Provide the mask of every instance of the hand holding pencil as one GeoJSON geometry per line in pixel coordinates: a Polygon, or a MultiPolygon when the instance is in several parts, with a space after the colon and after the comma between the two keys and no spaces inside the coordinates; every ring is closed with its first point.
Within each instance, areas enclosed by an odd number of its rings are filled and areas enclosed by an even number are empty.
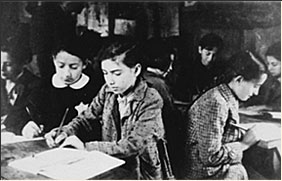
{"type": "Polygon", "coordinates": [[[245,148],[249,148],[250,147],[259,141],[259,137],[256,125],[254,125],[254,126],[246,130],[245,135],[244,133],[243,140],[240,142],[242,143],[247,147],[245,148]]]}
{"type": "Polygon", "coordinates": [[[60,123],[59,127],[52,130],[44,136],[46,140],[47,145],[50,147],[54,147],[59,145],[60,144],[68,137],[66,133],[62,132],[62,128],[64,124],[64,122],[66,118],[67,113],[68,113],[69,108],[67,108],[63,116],[61,123],[60,123]]]}

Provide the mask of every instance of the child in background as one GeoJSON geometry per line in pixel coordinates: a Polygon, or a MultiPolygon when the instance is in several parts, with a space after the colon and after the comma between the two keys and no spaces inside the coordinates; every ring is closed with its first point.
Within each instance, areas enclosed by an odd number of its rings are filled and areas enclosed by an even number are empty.
{"type": "Polygon", "coordinates": [[[255,111],[268,111],[266,110],[282,112],[281,111],[281,43],[280,41],[276,43],[275,43],[269,47],[266,53],[266,62],[269,74],[268,78],[264,84],[261,88],[258,96],[252,98],[243,105],[246,107],[250,110],[255,111]]]}
{"type": "Polygon", "coordinates": [[[24,126],[31,118],[29,110],[31,103],[35,98],[40,86],[40,82],[39,78],[34,75],[24,67],[31,59],[31,55],[25,48],[21,47],[19,43],[14,44],[9,46],[2,46],[1,49],[1,130],[4,129],[17,135],[21,135],[21,131],[24,126]]]}

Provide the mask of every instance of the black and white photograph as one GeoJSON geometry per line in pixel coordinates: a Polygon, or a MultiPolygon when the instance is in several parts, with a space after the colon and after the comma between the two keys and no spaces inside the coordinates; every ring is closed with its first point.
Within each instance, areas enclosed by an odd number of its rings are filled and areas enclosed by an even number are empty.
{"type": "Polygon", "coordinates": [[[281,180],[281,1],[273,1],[120,1],[0,1],[1,65],[1,180],[281,180]]]}

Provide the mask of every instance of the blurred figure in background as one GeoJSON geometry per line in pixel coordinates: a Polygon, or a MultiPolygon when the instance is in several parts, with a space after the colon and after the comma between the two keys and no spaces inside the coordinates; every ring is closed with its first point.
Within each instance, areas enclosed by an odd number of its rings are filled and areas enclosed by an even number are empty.
{"type": "Polygon", "coordinates": [[[13,39],[16,40],[9,45],[1,47],[1,128],[3,123],[6,130],[18,135],[20,134],[23,127],[31,118],[31,113],[30,109],[31,103],[35,98],[40,86],[40,82],[39,78],[34,75],[24,67],[31,59],[31,53],[29,49],[23,47],[23,42],[18,42],[17,39],[13,39]]]}
{"type": "Polygon", "coordinates": [[[266,57],[266,62],[269,74],[268,78],[264,85],[261,88],[258,96],[251,98],[250,100],[243,104],[243,106],[250,110],[257,111],[269,110],[281,112],[281,42],[279,41],[270,46],[267,51],[265,55],[266,57]]]}
{"type": "Polygon", "coordinates": [[[216,66],[219,66],[219,62],[218,56],[221,51],[223,47],[223,41],[221,37],[215,34],[211,33],[204,35],[200,40],[198,47],[198,54],[196,58],[192,64],[192,68],[190,73],[190,77],[186,80],[189,81],[189,88],[188,93],[191,94],[192,102],[197,97],[210,88],[214,86],[215,86],[217,76],[219,73],[217,72],[219,68],[216,66]]]}

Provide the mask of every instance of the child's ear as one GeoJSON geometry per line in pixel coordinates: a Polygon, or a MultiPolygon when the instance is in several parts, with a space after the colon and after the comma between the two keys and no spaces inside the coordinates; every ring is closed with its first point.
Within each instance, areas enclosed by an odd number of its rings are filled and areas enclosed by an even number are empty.
{"type": "Polygon", "coordinates": [[[198,51],[200,55],[202,52],[202,47],[200,46],[198,46],[198,51]]]}
{"type": "Polygon", "coordinates": [[[89,63],[90,65],[90,60],[86,59],[83,63],[83,67],[81,68],[85,69],[88,65],[89,63]]]}
{"type": "Polygon", "coordinates": [[[136,77],[140,75],[141,74],[142,66],[142,65],[138,63],[138,64],[135,65],[135,73],[136,77]]]}
{"type": "Polygon", "coordinates": [[[234,78],[235,82],[239,83],[243,81],[245,79],[240,75],[239,75],[234,78]]]}
{"type": "Polygon", "coordinates": [[[56,57],[55,56],[52,56],[53,62],[55,65],[56,57]]]}

